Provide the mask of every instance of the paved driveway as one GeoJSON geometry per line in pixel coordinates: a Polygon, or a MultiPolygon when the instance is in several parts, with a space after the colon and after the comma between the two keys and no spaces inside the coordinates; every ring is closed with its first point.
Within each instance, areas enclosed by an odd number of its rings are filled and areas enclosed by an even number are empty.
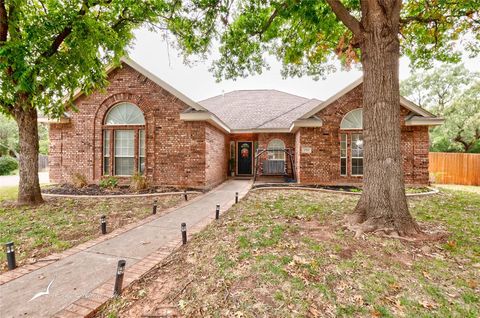
{"type": "MultiPolygon", "coordinates": [[[[15,175],[11,176],[0,176],[0,187],[6,187],[17,186],[19,183],[19,177],[18,175],[15,175]]],[[[46,172],[40,172],[39,174],[40,184],[48,184],[49,182],[49,175],[48,171],[46,172]]]]}

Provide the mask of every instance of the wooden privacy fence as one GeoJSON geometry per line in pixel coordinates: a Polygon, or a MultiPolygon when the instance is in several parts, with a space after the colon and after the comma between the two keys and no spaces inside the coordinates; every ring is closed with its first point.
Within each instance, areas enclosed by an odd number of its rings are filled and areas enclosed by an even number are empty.
{"type": "Polygon", "coordinates": [[[38,162],[40,172],[41,171],[43,171],[47,169],[48,167],[48,156],[46,155],[39,155],[38,162]]]}
{"type": "Polygon", "coordinates": [[[480,186],[480,154],[462,153],[453,153],[431,152],[429,154],[429,171],[435,183],[446,184],[473,185],[480,186]]]}

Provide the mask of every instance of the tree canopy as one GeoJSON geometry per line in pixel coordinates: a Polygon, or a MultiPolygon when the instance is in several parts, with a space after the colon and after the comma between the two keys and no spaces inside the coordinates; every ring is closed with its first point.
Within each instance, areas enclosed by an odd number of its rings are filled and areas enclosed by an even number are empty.
{"type": "Polygon", "coordinates": [[[2,93],[0,97],[0,109],[11,115],[20,104],[30,106],[41,110],[44,114],[59,117],[65,110],[65,97],[71,97],[78,88],[87,93],[106,84],[105,68],[109,63],[118,62],[133,38],[132,30],[145,22],[157,21],[167,8],[166,4],[159,0],[138,1],[120,0],[73,0],[69,1],[49,0],[0,0],[0,86],[2,93]]]}
{"type": "MultiPolygon", "coordinates": [[[[283,63],[283,76],[311,75],[316,78],[323,76],[329,71],[333,70],[333,60],[337,56],[346,67],[360,60],[361,52],[359,45],[361,39],[353,31],[364,26],[358,24],[357,20],[365,17],[366,13],[362,11],[363,1],[355,0],[345,0],[303,1],[287,0],[283,1],[225,0],[195,1],[183,1],[183,5],[176,13],[175,18],[170,20],[170,29],[177,35],[182,49],[187,55],[207,52],[219,43],[220,57],[215,61],[212,69],[218,79],[242,77],[261,72],[267,66],[266,55],[273,55],[283,63]],[[343,22],[340,16],[346,18],[343,22]]],[[[402,55],[409,57],[413,67],[430,67],[434,60],[449,62],[459,62],[463,54],[477,55],[480,49],[480,0],[451,2],[446,0],[403,0],[399,9],[399,37],[402,55]]]]}
{"type": "Polygon", "coordinates": [[[459,65],[443,65],[428,71],[416,72],[401,83],[401,91],[403,95],[408,97],[413,101],[429,110],[438,116],[446,119],[443,125],[431,129],[431,150],[447,152],[480,152],[480,73],[467,70],[464,65],[459,65]]]}
{"type": "Polygon", "coordinates": [[[39,145],[38,140],[37,117],[38,110],[50,117],[59,117],[69,108],[74,109],[73,103],[69,103],[78,89],[88,94],[94,89],[106,86],[106,65],[119,62],[133,38],[133,30],[145,23],[154,23],[165,17],[171,8],[170,2],[159,0],[147,0],[141,1],[121,0],[0,0],[0,111],[14,118],[19,128],[20,176],[18,203],[42,203],[37,171],[39,145]]]}

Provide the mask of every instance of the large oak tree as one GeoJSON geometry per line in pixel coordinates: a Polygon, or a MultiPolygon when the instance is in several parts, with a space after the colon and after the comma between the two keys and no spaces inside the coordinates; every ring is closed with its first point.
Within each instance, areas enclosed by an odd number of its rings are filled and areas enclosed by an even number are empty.
{"type": "Polygon", "coordinates": [[[218,78],[234,78],[260,72],[267,66],[265,58],[267,54],[273,55],[283,62],[283,75],[288,76],[310,75],[316,77],[324,75],[331,67],[332,57],[337,56],[345,64],[360,63],[363,70],[364,176],[364,190],[352,216],[349,221],[351,228],[360,234],[366,231],[383,230],[394,235],[407,236],[416,236],[422,233],[409,212],[405,195],[403,165],[400,145],[399,60],[401,54],[409,56],[413,66],[428,66],[434,60],[458,62],[464,50],[476,55],[479,51],[480,27],[479,0],[459,1],[443,0],[293,0],[192,0],[188,1],[178,1],[177,15],[170,22],[170,28],[179,38],[181,47],[186,54],[206,53],[218,40],[220,57],[214,63],[213,70],[218,78]]]}
{"type": "Polygon", "coordinates": [[[78,88],[89,93],[96,88],[106,85],[105,69],[107,64],[118,62],[133,37],[132,33],[135,28],[146,22],[150,23],[158,20],[170,8],[163,0],[65,0],[0,0],[0,111],[14,118],[18,125],[19,132],[20,182],[18,196],[18,203],[42,203],[38,177],[38,147],[37,116],[39,110],[49,117],[60,117],[68,107],[74,107],[67,102],[78,88]]]}

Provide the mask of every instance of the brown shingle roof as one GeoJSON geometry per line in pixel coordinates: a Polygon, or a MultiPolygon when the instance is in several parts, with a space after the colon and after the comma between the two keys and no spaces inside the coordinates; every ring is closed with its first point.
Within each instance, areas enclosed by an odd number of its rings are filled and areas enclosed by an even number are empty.
{"type": "Polygon", "coordinates": [[[315,99],[310,99],[275,90],[240,90],[230,92],[223,95],[216,96],[199,102],[200,105],[214,114],[229,126],[232,130],[267,129],[277,129],[290,128],[292,122],[322,102],[315,99]]]}

